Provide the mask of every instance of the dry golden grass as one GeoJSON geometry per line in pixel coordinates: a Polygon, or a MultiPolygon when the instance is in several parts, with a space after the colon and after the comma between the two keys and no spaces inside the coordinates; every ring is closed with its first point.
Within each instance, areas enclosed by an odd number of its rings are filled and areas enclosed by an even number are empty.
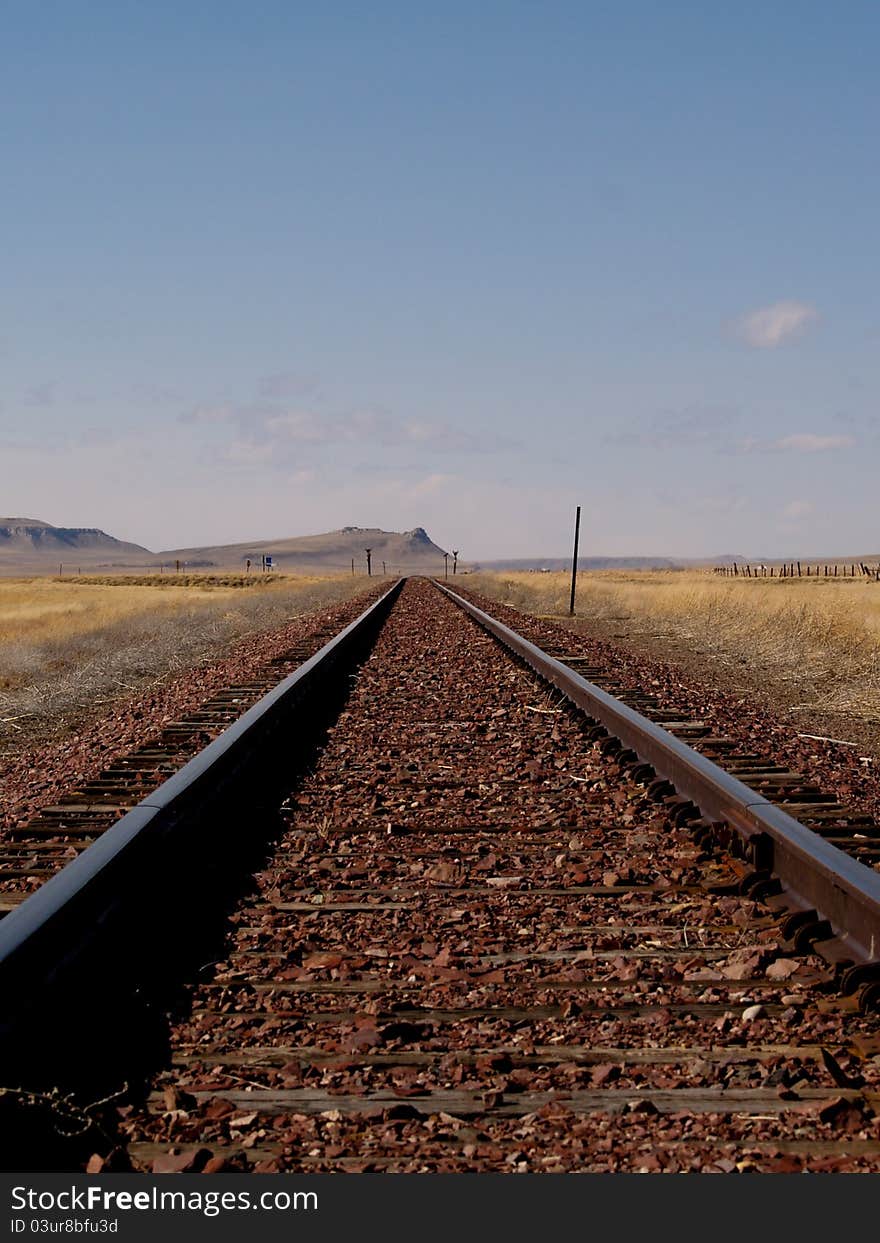
{"type": "Polygon", "coordinates": [[[113,627],[123,621],[148,616],[158,627],[168,618],[201,609],[222,614],[232,600],[238,601],[241,587],[251,587],[267,600],[283,601],[285,606],[312,599],[342,598],[364,588],[363,581],[348,576],[335,579],[252,577],[231,575],[200,578],[193,576],[155,576],[139,579],[103,577],[0,579],[0,678],[2,678],[3,647],[12,643],[76,642],[77,637],[113,627]]]}
{"type": "MultiPolygon", "coordinates": [[[[751,673],[795,691],[812,707],[880,721],[880,583],[866,579],[729,579],[698,571],[600,571],[579,574],[575,616],[604,624],[613,622],[622,633],[668,638],[730,666],[748,665],[751,673]]],[[[499,573],[468,576],[467,585],[522,611],[568,619],[570,579],[567,573],[499,573]]]]}
{"type": "Polygon", "coordinates": [[[0,736],[39,733],[51,719],[76,718],[93,706],[166,676],[215,658],[239,638],[360,593],[368,586],[365,576],[311,577],[261,576],[252,589],[242,590],[236,575],[167,580],[154,585],[116,578],[0,579],[0,736]]]}

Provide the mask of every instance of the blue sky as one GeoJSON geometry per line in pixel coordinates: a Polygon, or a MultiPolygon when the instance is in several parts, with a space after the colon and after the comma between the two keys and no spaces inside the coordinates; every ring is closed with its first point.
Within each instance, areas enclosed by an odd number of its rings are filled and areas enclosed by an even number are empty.
{"type": "Polygon", "coordinates": [[[67,525],[96,525],[154,548],[306,533],[350,525],[427,529],[439,543],[473,557],[563,554],[575,504],[583,504],[585,552],[789,555],[876,550],[878,198],[876,53],[880,11],[873,3],[479,3],[164,3],[7,3],[0,14],[0,131],[3,257],[0,297],[0,511],[67,525]]]}

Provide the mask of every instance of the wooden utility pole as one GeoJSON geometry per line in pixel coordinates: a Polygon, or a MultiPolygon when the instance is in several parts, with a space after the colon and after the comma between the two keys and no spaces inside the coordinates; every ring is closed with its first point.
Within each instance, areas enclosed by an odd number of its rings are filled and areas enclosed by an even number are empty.
{"type": "Polygon", "coordinates": [[[371,576],[371,558],[372,548],[367,548],[365,549],[367,560],[367,564],[368,576],[371,576]]]}
{"type": "Polygon", "coordinates": [[[569,615],[573,617],[575,609],[575,600],[576,588],[579,533],[581,507],[578,505],[576,509],[576,514],[571,582],[570,602],[569,615]]]}
{"type": "Polygon", "coordinates": [[[448,565],[449,553],[444,551],[445,571],[445,579],[448,580],[448,565]]]}
{"type": "Polygon", "coordinates": [[[383,559],[382,564],[382,568],[383,576],[386,576],[386,563],[383,559]]]}
{"type": "Polygon", "coordinates": [[[353,576],[355,573],[355,562],[353,557],[351,560],[351,570],[353,576]]]}
{"type": "Polygon", "coordinates": [[[459,553],[459,550],[453,550],[452,554],[453,556],[453,576],[455,576],[457,568],[457,561],[459,553]]]}

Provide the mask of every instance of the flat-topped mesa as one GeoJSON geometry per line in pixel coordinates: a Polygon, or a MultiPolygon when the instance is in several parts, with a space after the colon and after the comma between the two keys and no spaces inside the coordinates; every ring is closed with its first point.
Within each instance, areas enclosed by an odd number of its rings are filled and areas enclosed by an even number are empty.
{"type": "Polygon", "coordinates": [[[22,518],[0,518],[0,564],[5,572],[37,572],[56,571],[60,563],[75,561],[77,565],[92,566],[100,564],[143,564],[152,554],[142,546],[119,540],[99,528],[76,528],[60,527],[38,520],[22,518]]]}
{"type": "Polygon", "coordinates": [[[156,569],[180,564],[188,569],[223,569],[245,571],[271,557],[272,568],[283,572],[338,573],[367,571],[366,548],[370,549],[372,572],[385,574],[414,573],[436,573],[443,564],[443,550],[435,544],[422,526],[403,532],[351,525],[329,532],[303,536],[263,539],[235,544],[172,548],[156,552],[122,541],[98,528],[75,528],[55,526],[36,519],[0,518],[0,573],[32,572],[59,573],[59,565],[156,569]]]}
{"type": "Polygon", "coordinates": [[[118,547],[124,543],[98,528],[71,528],[57,527],[47,524],[13,520],[0,520],[0,539],[12,540],[35,543],[62,543],[76,545],[101,543],[118,547]]]}

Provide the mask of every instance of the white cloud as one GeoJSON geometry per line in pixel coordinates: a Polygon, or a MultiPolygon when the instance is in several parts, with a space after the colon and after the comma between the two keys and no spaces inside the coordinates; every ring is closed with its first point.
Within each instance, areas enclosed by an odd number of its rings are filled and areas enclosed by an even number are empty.
{"type": "Polygon", "coordinates": [[[787,341],[801,336],[811,324],[819,318],[816,308],[809,304],[797,301],[780,301],[769,306],[756,309],[744,315],[737,321],[736,332],[745,343],[754,348],[773,349],[787,341]]]}
{"type": "Polygon", "coordinates": [[[450,474],[434,473],[423,478],[409,488],[407,494],[410,500],[414,500],[441,493],[456,481],[456,476],[450,474]]]}
{"type": "Polygon", "coordinates": [[[612,444],[641,444],[654,448],[680,448],[725,441],[732,424],[740,418],[740,412],[732,407],[699,403],[678,409],[668,409],[655,414],[632,425],[605,435],[604,442],[612,444]]]}
{"type": "Polygon", "coordinates": [[[221,456],[226,460],[239,465],[256,465],[263,464],[271,460],[273,453],[272,444],[238,440],[227,446],[221,456]]]}
{"type": "Polygon", "coordinates": [[[797,453],[819,453],[848,448],[855,444],[854,437],[847,435],[821,435],[813,433],[795,433],[772,441],[755,438],[747,438],[738,443],[738,451],[742,453],[768,452],[797,453]]]}
{"type": "Polygon", "coordinates": [[[811,502],[800,500],[794,500],[784,507],[782,512],[784,517],[791,520],[796,520],[807,516],[813,513],[815,507],[811,502]]]}
{"type": "Polygon", "coordinates": [[[138,403],[156,406],[178,404],[181,400],[181,392],[169,386],[148,381],[135,383],[126,389],[123,389],[121,395],[123,399],[133,399],[138,403]]]}
{"type": "Polygon", "coordinates": [[[262,377],[258,383],[258,391],[261,398],[272,400],[281,400],[301,397],[305,394],[313,392],[318,385],[314,376],[296,372],[281,372],[262,377]]]}
{"type": "Polygon", "coordinates": [[[265,422],[265,430],[270,436],[289,441],[312,444],[322,444],[333,438],[331,426],[319,416],[307,411],[289,411],[269,417],[265,422]]]}
{"type": "Polygon", "coordinates": [[[267,404],[231,404],[197,405],[179,418],[184,425],[229,427],[237,432],[237,437],[223,452],[223,456],[241,462],[248,460],[269,460],[271,446],[281,460],[289,455],[294,446],[358,445],[448,453],[464,452],[487,453],[511,447],[516,443],[503,436],[481,436],[446,423],[396,418],[380,410],[362,409],[339,414],[324,414],[311,409],[281,408],[267,404]]]}
{"type": "Polygon", "coordinates": [[[458,453],[491,453],[515,447],[517,442],[504,435],[479,433],[466,426],[414,417],[398,417],[379,407],[365,407],[339,412],[323,412],[311,403],[288,404],[276,399],[314,386],[309,378],[295,373],[277,373],[259,379],[257,399],[248,401],[200,402],[178,416],[180,424],[210,428],[227,428],[231,443],[221,452],[224,457],[241,462],[267,460],[271,456],[267,448],[260,456],[256,446],[272,446],[279,464],[298,446],[360,445],[413,452],[458,453]]]}
{"type": "Polygon", "coordinates": [[[180,422],[199,425],[222,424],[232,422],[236,416],[236,408],[230,404],[216,405],[201,404],[180,416],[180,422]]]}
{"type": "Polygon", "coordinates": [[[806,453],[823,452],[850,447],[855,443],[853,437],[846,435],[818,435],[810,433],[801,433],[784,437],[773,443],[773,447],[781,451],[808,452],[806,453]]]}
{"type": "Polygon", "coordinates": [[[30,407],[49,407],[55,404],[57,393],[57,387],[52,381],[31,386],[27,391],[24,398],[24,404],[30,407]]]}

